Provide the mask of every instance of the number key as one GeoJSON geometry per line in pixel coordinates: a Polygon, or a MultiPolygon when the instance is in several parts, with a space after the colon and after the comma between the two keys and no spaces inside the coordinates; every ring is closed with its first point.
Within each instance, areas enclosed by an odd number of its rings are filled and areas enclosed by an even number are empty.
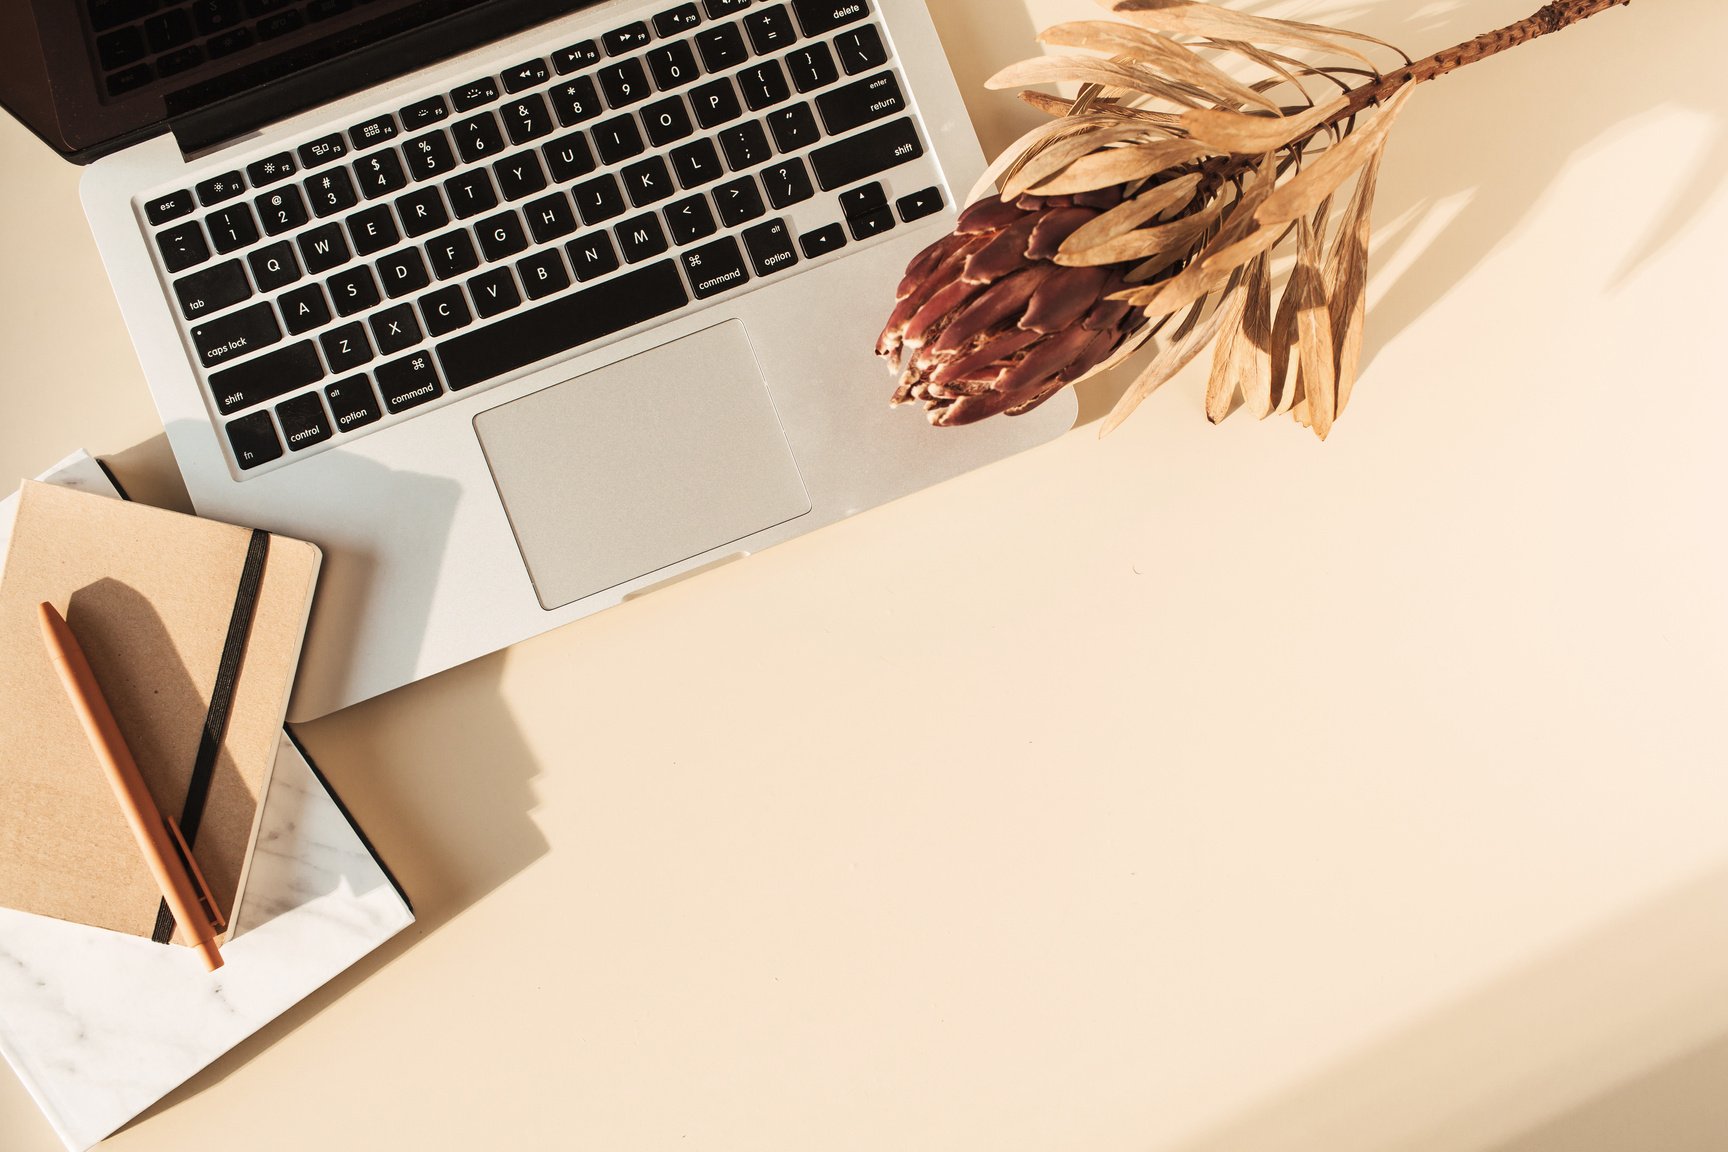
{"type": "Polygon", "coordinates": [[[325,171],[306,180],[305,187],[311,202],[313,212],[320,217],[325,217],[347,209],[357,203],[358,197],[352,182],[346,169],[338,168],[325,171]]]}
{"type": "Polygon", "coordinates": [[[256,198],[255,203],[264,231],[271,235],[277,235],[305,224],[308,218],[304,201],[298,188],[291,185],[256,198]]]}
{"type": "Polygon", "coordinates": [[[506,132],[512,144],[519,145],[548,134],[553,126],[544,101],[538,94],[531,94],[504,106],[501,110],[506,132]]]}
{"type": "Polygon", "coordinates": [[[260,239],[257,227],[249,207],[243,203],[228,206],[210,214],[206,221],[212,243],[218,252],[225,253],[250,245],[260,239]]]}

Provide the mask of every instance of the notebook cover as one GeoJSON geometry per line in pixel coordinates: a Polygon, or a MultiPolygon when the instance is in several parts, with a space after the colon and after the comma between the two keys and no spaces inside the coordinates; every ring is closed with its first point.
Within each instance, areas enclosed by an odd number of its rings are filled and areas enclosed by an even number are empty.
{"type": "MultiPolygon", "coordinates": [[[[41,639],[36,605],[49,600],[65,615],[84,649],[162,814],[178,818],[183,809],[251,537],[248,529],[29,481],[19,495],[13,539],[0,582],[0,833],[0,906],[142,936],[151,936],[162,897],[91,749],[41,639]]],[[[313,545],[273,535],[228,722],[192,848],[221,913],[229,920],[243,886],[281,731],[321,555],[313,545]]]]}
{"type": "MultiPolygon", "coordinates": [[[[10,1063],[66,1148],[81,1152],[122,1126],[244,1039],[415,921],[409,902],[303,749],[281,732],[252,870],[221,970],[210,974],[184,954],[140,939],[0,908],[0,1005],[0,1054],[10,1063]]],[[[118,496],[94,460],[79,453],[50,472],[52,483],[118,496]]],[[[0,553],[4,553],[12,498],[0,502],[0,553]]]]}

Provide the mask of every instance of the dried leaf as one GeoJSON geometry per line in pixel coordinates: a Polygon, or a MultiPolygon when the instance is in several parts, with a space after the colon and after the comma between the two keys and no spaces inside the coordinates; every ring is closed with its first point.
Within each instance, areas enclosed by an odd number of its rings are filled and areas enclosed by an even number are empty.
{"type": "Polygon", "coordinates": [[[1329,200],[1318,207],[1315,222],[1305,218],[1298,222],[1298,259],[1286,294],[1295,296],[1296,333],[1303,391],[1309,405],[1313,428],[1323,441],[1329,435],[1336,413],[1336,368],[1331,319],[1322,267],[1325,218],[1330,206],[1329,200]]]}
{"type": "Polygon", "coordinates": [[[1256,221],[1263,226],[1281,227],[1311,212],[1366,163],[1382,147],[1398,115],[1414,89],[1404,87],[1384,105],[1380,113],[1361,125],[1276,189],[1255,212],[1256,221]]]}
{"type": "Polygon", "coordinates": [[[1015,173],[1001,181],[1001,197],[1005,200],[1015,200],[1035,184],[1055,176],[1072,163],[1106,147],[1141,138],[1145,134],[1137,125],[1115,122],[1062,138],[1047,141],[1035,154],[1028,155],[1015,173]]]}
{"type": "Polygon", "coordinates": [[[1241,330],[1247,299],[1246,277],[1239,277],[1227,291],[1218,309],[1220,328],[1219,344],[1215,351],[1204,403],[1207,419],[1214,424],[1219,423],[1228,415],[1232,401],[1238,390],[1239,380],[1236,371],[1238,364],[1235,346],[1244,341],[1241,330]]]}
{"type": "MultiPolygon", "coordinates": [[[[1240,197],[1230,210],[1218,235],[1175,277],[1161,284],[1124,294],[1122,298],[1154,315],[1168,314],[1179,310],[1223,285],[1231,274],[1258,253],[1253,251],[1245,252],[1240,259],[1228,264],[1208,258],[1217,250],[1233,248],[1241,236],[1253,230],[1257,209],[1273,191],[1277,172],[1277,154],[1267,154],[1254,173],[1244,178],[1240,197]]],[[[1269,238],[1262,251],[1272,246],[1269,238]]]]}
{"type": "Polygon", "coordinates": [[[1243,12],[1215,7],[1195,0],[1103,0],[1106,6],[1142,26],[1169,35],[1184,35],[1249,41],[1260,44],[1275,44],[1349,56],[1373,67],[1370,58],[1343,42],[1348,39],[1399,51],[1376,38],[1344,29],[1262,17],[1243,12]]]}
{"type": "Polygon", "coordinates": [[[1191,87],[1174,83],[1143,67],[1121,62],[1074,56],[1040,56],[1021,61],[1005,68],[985,82],[987,88],[996,89],[1030,86],[1046,83],[1081,82],[1140,93],[1186,107],[1199,107],[1208,102],[1216,104],[1224,101],[1214,93],[1195,93],[1191,87]]]}
{"type": "Polygon", "coordinates": [[[975,203],[988,193],[999,181],[1009,175],[1041,148],[1055,141],[1082,134],[1095,128],[1112,126],[1117,118],[1101,115],[1091,116],[1076,116],[1054,120],[1039,125],[1021,136],[990,164],[968,194],[966,205],[975,203]]]}
{"type": "Polygon", "coordinates": [[[1326,287],[1331,304],[1333,338],[1337,361],[1337,416],[1341,416],[1347,406],[1359,370],[1365,330],[1367,277],[1373,203],[1377,187],[1378,171],[1386,149],[1384,139],[1363,168],[1355,190],[1333,242],[1326,265],[1326,287]]]}
{"type": "Polygon", "coordinates": [[[1194,360],[1217,336],[1223,318],[1217,309],[1202,323],[1195,323],[1206,304],[1206,300],[1200,300],[1168,346],[1159,353],[1124,394],[1104,421],[1100,431],[1101,437],[1115,430],[1150,395],[1194,360]]]}
{"type": "Polygon", "coordinates": [[[1186,141],[1170,140],[1154,144],[1132,145],[1104,149],[1070,162],[1059,172],[1028,189],[1034,194],[1046,196],[1084,192],[1143,179],[1193,161],[1204,155],[1204,151],[1186,141]]]}
{"type": "Polygon", "coordinates": [[[1099,216],[1070,235],[1061,248],[1058,260],[1064,262],[1066,257],[1077,257],[1085,251],[1114,239],[1171,210],[1186,205],[1193,197],[1201,182],[1199,173],[1190,173],[1158,184],[1099,216]]]}
{"type": "Polygon", "coordinates": [[[1173,80],[1200,89],[1215,92],[1237,105],[1255,105],[1276,113],[1277,105],[1206,60],[1186,45],[1137,26],[1110,21],[1082,21],[1056,25],[1041,32],[1038,40],[1049,45],[1080,48],[1133,58],[1143,65],[1161,70],[1173,80]]]}
{"type": "MultiPolygon", "coordinates": [[[[1064,253],[1057,258],[1059,263],[1073,265],[1112,264],[1138,260],[1149,260],[1168,254],[1173,257],[1166,267],[1186,257],[1209,229],[1215,226],[1228,206],[1228,202],[1221,197],[1210,205],[1170,223],[1134,230],[1102,244],[1071,255],[1064,253]]],[[[1134,278],[1141,278],[1141,270],[1136,268],[1134,278]]],[[[1144,272],[1146,276],[1155,274],[1155,270],[1144,272]]]]}
{"type": "Polygon", "coordinates": [[[1347,107],[1348,99],[1343,96],[1294,116],[1269,116],[1214,109],[1195,109],[1182,114],[1179,125],[1194,140],[1219,154],[1258,155],[1282,148],[1294,141],[1308,136],[1347,107]]]}

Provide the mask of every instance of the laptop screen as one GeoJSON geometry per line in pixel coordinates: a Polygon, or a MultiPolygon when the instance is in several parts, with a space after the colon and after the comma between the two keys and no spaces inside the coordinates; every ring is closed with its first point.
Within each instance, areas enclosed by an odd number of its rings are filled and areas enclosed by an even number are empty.
{"type": "MultiPolygon", "coordinates": [[[[81,162],[228,105],[224,126],[235,134],[248,128],[244,97],[292,86],[298,98],[259,103],[258,122],[390,77],[589,3],[594,0],[0,0],[0,103],[61,153],[81,162]],[[327,77],[327,84],[308,84],[309,73],[327,77]]],[[[200,144],[216,143],[208,127],[200,144]]]]}

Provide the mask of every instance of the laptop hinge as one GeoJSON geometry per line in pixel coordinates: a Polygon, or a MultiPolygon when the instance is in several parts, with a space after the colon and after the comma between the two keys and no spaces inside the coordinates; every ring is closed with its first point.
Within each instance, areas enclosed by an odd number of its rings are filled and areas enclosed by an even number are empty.
{"type": "Polygon", "coordinates": [[[169,127],[187,159],[231,143],[284,118],[397,77],[537,24],[594,4],[598,0],[429,0],[408,10],[398,10],[168,95],[169,127]]]}

